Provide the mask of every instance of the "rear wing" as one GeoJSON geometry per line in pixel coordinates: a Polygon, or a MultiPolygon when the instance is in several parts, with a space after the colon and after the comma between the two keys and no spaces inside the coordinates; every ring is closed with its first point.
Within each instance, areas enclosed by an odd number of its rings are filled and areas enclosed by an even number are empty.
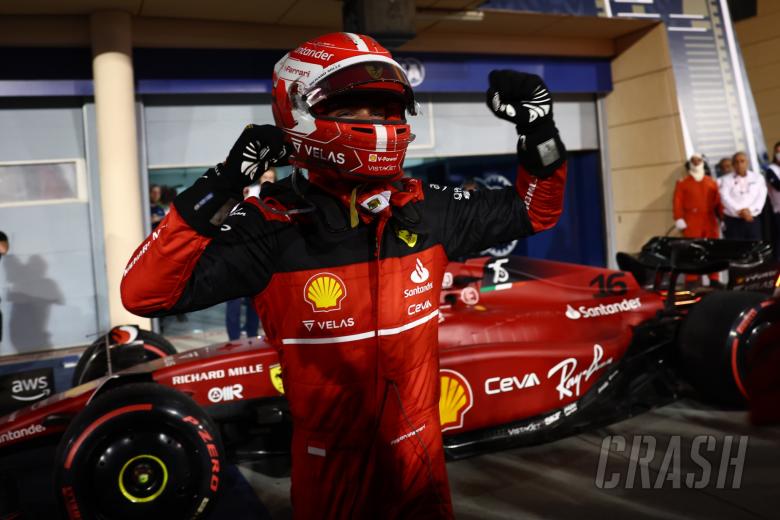
{"type": "Polygon", "coordinates": [[[618,252],[617,263],[621,270],[631,272],[642,286],[652,283],[658,273],[705,274],[728,270],[728,288],[734,290],[747,290],[773,293],[780,273],[780,264],[774,259],[771,245],[762,241],[751,241],[716,239],[695,239],[672,237],[654,237],[643,246],[640,252],[632,254],[618,252]]]}

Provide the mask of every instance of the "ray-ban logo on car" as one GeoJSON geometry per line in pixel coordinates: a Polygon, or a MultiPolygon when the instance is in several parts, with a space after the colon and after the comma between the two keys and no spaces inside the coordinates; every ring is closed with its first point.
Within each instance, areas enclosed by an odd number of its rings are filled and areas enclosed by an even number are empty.
{"type": "Polygon", "coordinates": [[[429,272],[427,268],[426,269],[418,257],[416,260],[416,267],[412,272],[410,276],[411,281],[417,284],[421,284],[427,281],[429,276],[429,272]]]}

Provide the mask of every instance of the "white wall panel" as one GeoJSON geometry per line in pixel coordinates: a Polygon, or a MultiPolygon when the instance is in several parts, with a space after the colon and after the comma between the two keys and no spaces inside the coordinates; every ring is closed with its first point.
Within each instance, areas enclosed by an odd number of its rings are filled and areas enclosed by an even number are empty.
{"type": "MultiPolygon", "coordinates": [[[[26,202],[22,204],[0,204],[0,229],[9,234],[10,252],[0,263],[0,308],[3,313],[4,336],[0,346],[0,355],[28,352],[91,342],[90,336],[98,332],[93,246],[94,237],[91,228],[86,175],[79,175],[79,191],[84,194],[83,201],[39,202],[26,202]]],[[[81,108],[23,107],[2,107],[0,111],[0,162],[6,162],[77,159],[81,170],[85,155],[83,117],[81,108]]]]}
{"type": "Polygon", "coordinates": [[[261,103],[256,105],[212,104],[159,106],[146,104],[145,109],[148,162],[150,168],[170,166],[201,165],[212,165],[224,160],[230,148],[247,123],[265,124],[273,122],[270,106],[270,98],[263,97],[261,103]]]}
{"type": "MultiPolygon", "coordinates": [[[[273,123],[268,96],[258,96],[258,104],[182,104],[145,104],[149,167],[211,165],[223,160],[236,138],[247,123],[273,123]]],[[[420,97],[423,114],[409,119],[416,138],[408,153],[409,158],[505,154],[515,152],[517,137],[513,126],[496,118],[486,107],[483,94],[463,95],[424,95],[420,97]]],[[[598,149],[596,106],[592,95],[556,97],[555,118],[565,143],[570,150],[598,149]]]]}

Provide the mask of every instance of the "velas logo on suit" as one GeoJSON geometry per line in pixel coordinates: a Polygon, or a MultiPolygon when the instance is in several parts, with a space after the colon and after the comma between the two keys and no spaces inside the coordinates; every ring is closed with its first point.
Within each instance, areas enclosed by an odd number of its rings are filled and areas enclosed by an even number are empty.
{"type": "Polygon", "coordinates": [[[334,274],[325,272],[313,275],[307,282],[304,287],[304,300],[310,304],[314,312],[329,312],[341,309],[341,304],[347,294],[346,287],[341,278],[334,274]]]}

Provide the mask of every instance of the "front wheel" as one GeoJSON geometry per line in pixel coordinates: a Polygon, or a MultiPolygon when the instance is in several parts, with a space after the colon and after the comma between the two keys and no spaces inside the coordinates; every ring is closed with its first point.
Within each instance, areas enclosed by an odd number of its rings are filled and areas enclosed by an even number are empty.
{"type": "Polygon", "coordinates": [[[101,395],[76,416],[64,434],[57,451],[55,476],[58,498],[69,519],[131,520],[140,518],[173,520],[203,518],[214,502],[219,491],[223,452],[217,429],[211,420],[199,406],[187,396],[175,390],[151,383],[125,385],[101,395]]]}
{"type": "Polygon", "coordinates": [[[176,354],[176,348],[166,339],[160,335],[133,325],[121,325],[113,328],[106,334],[95,340],[82,354],[74,371],[72,382],[72,386],[76,386],[106,375],[108,371],[109,364],[106,354],[106,346],[111,353],[111,367],[114,372],[121,370],[149,361],[171,355],[176,354]]]}

